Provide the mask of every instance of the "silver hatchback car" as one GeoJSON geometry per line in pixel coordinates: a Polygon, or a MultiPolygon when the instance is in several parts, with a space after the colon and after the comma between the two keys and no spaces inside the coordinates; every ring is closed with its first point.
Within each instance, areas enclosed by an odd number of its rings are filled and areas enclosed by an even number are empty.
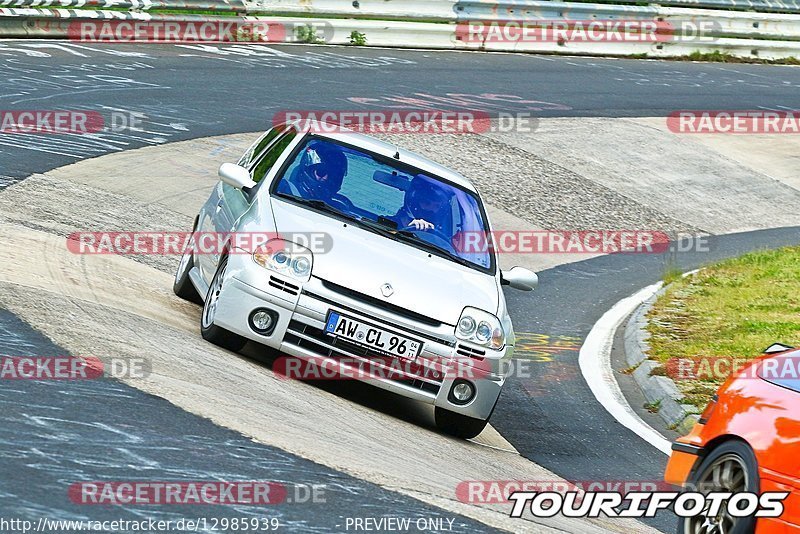
{"type": "Polygon", "coordinates": [[[506,378],[505,365],[512,356],[515,338],[501,286],[531,291],[538,284],[536,273],[517,267],[501,273],[491,242],[490,226],[480,196],[468,179],[431,161],[364,135],[308,123],[278,125],[259,138],[236,164],[226,163],[219,168],[220,181],[195,220],[194,237],[180,261],[173,290],[180,297],[203,304],[200,333],[207,340],[236,352],[250,339],[280,355],[281,368],[301,378],[318,378],[319,369],[334,370],[337,377],[351,377],[435,406],[435,424],[444,432],[467,439],[479,435],[493,412],[506,378]],[[205,254],[199,242],[210,233],[222,237],[223,246],[205,254]]]}

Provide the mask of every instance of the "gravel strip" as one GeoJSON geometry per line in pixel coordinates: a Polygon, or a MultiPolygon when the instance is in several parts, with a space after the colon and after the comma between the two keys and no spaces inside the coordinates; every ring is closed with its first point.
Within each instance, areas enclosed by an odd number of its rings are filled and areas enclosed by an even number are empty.
{"type": "Polygon", "coordinates": [[[579,230],[602,229],[616,230],[627,229],[645,229],[671,233],[684,232],[699,233],[697,229],[643,205],[558,165],[522,150],[480,135],[384,135],[376,137],[421,154],[433,160],[456,170],[474,182],[487,202],[537,226],[548,229],[579,230]]]}
{"type": "MultiPolygon", "coordinates": [[[[105,231],[190,231],[192,223],[192,218],[170,210],[159,204],[146,204],[127,196],[102,190],[67,180],[59,180],[47,175],[35,175],[2,191],[0,195],[0,218],[29,228],[54,234],[65,238],[73,232],[84,231],[98,232],[105,231]]],[[[180,258],[174,254],[166,256],[145,254],[127,256],[133,260],[171,274],[177,267],[180,258]]]]}

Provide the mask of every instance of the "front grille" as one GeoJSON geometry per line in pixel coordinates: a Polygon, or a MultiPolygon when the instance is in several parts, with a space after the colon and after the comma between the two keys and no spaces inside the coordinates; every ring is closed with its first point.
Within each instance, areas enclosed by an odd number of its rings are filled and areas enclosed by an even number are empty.
{"type": "Polygon", "coordinates": [[[393,314],[433,327],[440,327],[442,323],[434,319],[387,302],[383,300],[375,298],[328,281],[321,280],[323,286],[332,291],[346,296],[354,300],[360,301],[372,306],[389,311],[393,314]]]}
{"type": "MultiPolygon", "coordinates": [[[[377,367],[381,366],[375,359],[376,355],[366,348],[341,338],[335,338],[326,334],[323,330],[305,324],[296,320],[291,320],[284,338],[284,343],[292,344],[321,356],[337,359],[343,358],[348,359],[358,359],[366,362],[370,362],[377,367]]],[[[398,376],[397,379],[390,378],[390,380],[431,394],[436,395],[441,387],[441,378],[434,378],[429,370],[424,376],[398,376]]],[[[409,369],[414,369],[414,363],[409,365],[409,369]]],[[[422,364],[416,366],[422,369],[422,364]]],[[[423,375],[424,371],[418,374],[423,375]]]]}

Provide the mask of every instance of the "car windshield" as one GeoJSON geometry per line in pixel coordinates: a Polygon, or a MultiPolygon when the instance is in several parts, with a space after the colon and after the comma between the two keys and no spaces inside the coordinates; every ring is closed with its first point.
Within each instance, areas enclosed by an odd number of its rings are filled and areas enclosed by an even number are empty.
{"type": "Polygon", "coordinates": [[[766,359],[761,363],[757,374],[763,379],[774,384],[781,386],[796,392],[800,392],[800,377],[798,377],[798,370],[800,370],[800,352],[793,352],[788,354],[766,359]]]}
{"type": "Polygon", "coordinates": [[[486,247],[462,247],[466,235],[487,235],[488,230],[479,198],[473,193],[393,159],[380,156],[358,148],[312,136],[298,148],[293,159],[276,181],[273,190],[278,196],[292,199],[354,221],[366,228],[391,238],[480,270],[490,271],[494,268],[492,255],[486,247]]]}

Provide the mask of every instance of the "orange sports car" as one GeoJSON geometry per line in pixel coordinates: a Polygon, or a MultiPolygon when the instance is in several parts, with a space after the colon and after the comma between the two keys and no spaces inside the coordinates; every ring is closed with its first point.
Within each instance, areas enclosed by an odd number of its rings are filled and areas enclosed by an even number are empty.
{"type": "Polygon", "coordinates": [[[682,519],[678,530],[687,534],[768,533],[800,533],[800,351],[781,344],[774,344],[765,351],[765,356],[756,359],[726,381],[705,410],[691,432],[674,443],[665,474],[666,482],[679,486],[697,487],[702,491],[756,492],[781,491],[790,492],[784,502],[784,511],[780,518],[734,518],[722,511],[717,517],[701,517],[682,519]]]}

